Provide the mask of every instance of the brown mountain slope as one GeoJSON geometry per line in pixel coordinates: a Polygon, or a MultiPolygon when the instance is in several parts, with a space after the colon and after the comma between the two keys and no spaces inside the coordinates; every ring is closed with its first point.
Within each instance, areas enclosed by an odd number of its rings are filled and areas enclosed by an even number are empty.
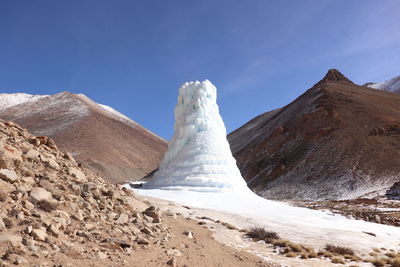
{"type": "Polygon", "coordinates": [[[325,77],[293,102],[283,108],[262,114],[227,136],[242,174],[252,189],[265,198],[313,200],[351,198],[360,197],[372,192],[382,193],[395,182],[400,180],[400,95],[356,85],[336,70],[330,70],[325,77]]]}
{"type": "Polygon", "coordinates": [[[27,102],[0,110],[0,119],[15,121],[37,135],[47,135],[54,139],[63,151],[70,151],[81,162],[94,171],[100,173],[108,182],[117,183],[141,178],[157,167],[167,145],[165,141],[134,122],[107,110],[83,95],[78,95],[65,92],[58,94],[47,96],[31,102],[27,102]]]}

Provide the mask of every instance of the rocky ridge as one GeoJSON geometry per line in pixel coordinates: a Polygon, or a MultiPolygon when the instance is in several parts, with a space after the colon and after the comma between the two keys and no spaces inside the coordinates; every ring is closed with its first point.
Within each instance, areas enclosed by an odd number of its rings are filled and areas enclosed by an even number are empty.
{"type": "Polygon", "coordinates": [[[252,255],[228,248],[214,240],[208,230],[189,219],[185,219],[168,210],[161,210],[136,196],[132,191],[116,185],[107,184],[101,177],[88,169],[81,167],[70,154],[61,152],[54,141],[49,137],[31,135],[27,130],[12,122],[4,122],[0,120],[0,267],[13,265],[42,267],[51,266],[152,266],[164,265],[177,266],[179,262],[195,266],[202,264],[209,266],[266,266],[260,259],[252,255]]]}
{"type": "Polygon", "coordinates": [[[26,255],[42,260],[50,261],[59,253],[71,256],[93,259],[117,258],[122,254],[131,254],[135,246],[150,245],[156,242],[164,242],[172,237],[162,223],[163,216],[158,208],[146,204],[136,199],[131,191],[107,184],[100,177],[89,170],[81,168],[75,161],[71,155],[60,152],[52,139],[45,137],[35,137],[14,123],[0,121],[0,258],[1,266],[5,266],[9,263],[20,264],[27,264],[26,255]]]}

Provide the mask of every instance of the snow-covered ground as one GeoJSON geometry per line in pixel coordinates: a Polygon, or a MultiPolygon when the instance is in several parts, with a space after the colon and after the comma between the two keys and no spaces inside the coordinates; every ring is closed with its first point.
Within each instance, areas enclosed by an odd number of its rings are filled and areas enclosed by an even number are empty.
{"type": "MultiPolygon", "coordinates": [[[[309,246],[320,248],[329,243],[351,247],[363,253],[369,253],[373,247],[381,247],[399,249],[400,241],[400,228],[356,220],[348,219],[340,215],[335,215],[327,211],[320,211],[291,206],[286,203],[268,200],[256,195],[248,189],[235,164],[225,136],[226,131],[216,103],[216,88],[207,80],[203,82],[185,83],[179,90],[178,102],[175,109],[175,119],[174,136],[162,161],[159,170],[149,182],[139,189],[133,189],[140,195],[151,198],[160,205],[169,209],[173,207],[186,216],[197,217],[207,216],[215,220],[219,219],[234,225],[240,229],[247,229],[254,226],[261,226],[277,232],[283,238],[309,246]],[[177,205],[172,205],[164,200],[173,201],[177,205]],[[183,206],[193,207],[189,210],[181,207],[183,206]]],[[[243,246],[242,234],[238,233],[234,242],[230,236],[219,235],[217,230],[218,239],[238,247],[243,246]]]]}
{"type": "Polygon", "coordinates": [[[135,189],[134,191],[143,196],[170,201],[178,205],[193,207],[189,213],[194,213],[198,216],[205,216],[226,221],[241,229],[247,229],[253,226],[261,226],[277,232],[283,238],[306,245],[318,248],[330,243],[351,247],[359,251],[366,253],[377,247],[400,249],[400,228],[391,226],[350,219],[324,211],[313,210],[304,208],[294,207],[286,203],[268,200],[251,193],[228,193],[196,192],[185,190],[135,189]],[[368,234],[373,232],[376,236],[368,234]]]}

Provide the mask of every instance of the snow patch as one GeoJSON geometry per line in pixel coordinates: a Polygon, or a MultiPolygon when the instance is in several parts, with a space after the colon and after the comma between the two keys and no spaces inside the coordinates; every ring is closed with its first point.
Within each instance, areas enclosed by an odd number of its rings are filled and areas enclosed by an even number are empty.
{"type": "Polygon", "coordinates": [[[138,124],[132,120],[128,117],[121,113],[109,106],[101,104],[97,104],[101,107],[111,113],[123,119],[133,123],[136,124],[138,124]]]}
{"type": "Polygon", "coordinates": [[[150,197],[172,201],[180,205],[193,207],[190,212],[196,212],[198,208],[202,215],[215,219],[225,220],[242,229],[258,226],[277,232],[284,238],[296,242],[312,246],[323,246],[327,243],[339,244],[343,246],[350,246],[362,250],[368,251],[378,243],[387,248],[397,248],[400,238],[400,228],[386,225],[367,222],[360,220],[349,219],[341,215],[323,211],[291,206],[287,203],[269,200],[263,198],[251,193],[223,192],[195,192],[187,190],[183,190],[178,192],[174,191],[155,189],[150,190],[142,189],[135,189],[134,191],[143,196],[150,197]],[[365,232],[371,232],[377,235],[375,237],[365,234],[365,232]]]}

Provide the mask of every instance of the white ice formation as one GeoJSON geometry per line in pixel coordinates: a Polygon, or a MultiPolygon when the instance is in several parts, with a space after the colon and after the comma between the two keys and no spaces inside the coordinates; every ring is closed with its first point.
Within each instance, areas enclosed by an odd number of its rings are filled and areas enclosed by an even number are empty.
{"type": "Polygon", "coordinates": [[[216,101],[217,95],[216,88],[210,81],[206,80],[202,82],[197,81],[183,84],[179,89],[179,93],[178,102],[175,108],[175,116],[174,135],[168,146],[168,150],[160,164],[159,169],[148,183],[144,185],[145,188],[182,189],[197,191],[213,191],[246,192],[250,191],[240,173],[235,160],[232,155],[229,144],[226,138],[226,129],[219,113],[219,109],[216,101]]]}

